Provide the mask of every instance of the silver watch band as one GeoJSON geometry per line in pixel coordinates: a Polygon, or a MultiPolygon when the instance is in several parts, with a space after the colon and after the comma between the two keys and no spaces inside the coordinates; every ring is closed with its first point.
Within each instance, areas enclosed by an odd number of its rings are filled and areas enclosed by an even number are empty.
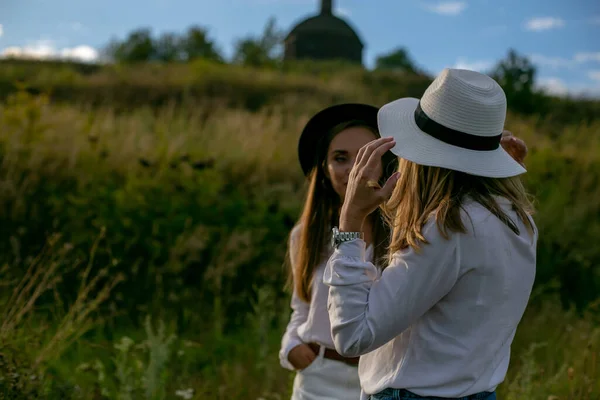
{"type": "Polygon", "coordinates": [[[364,239],[364,232],[340,232],[338,228],[334,227],[332,231],[332,247],[337,248],[341,243],[358,239],[364,239]]]}
{"type": "Polygon", "coordinates": [[[339,235],[339,239],[341,242],[354,240],[355,239],[362,238],[362,233],[360,232],[340,232],[339,235]]]}

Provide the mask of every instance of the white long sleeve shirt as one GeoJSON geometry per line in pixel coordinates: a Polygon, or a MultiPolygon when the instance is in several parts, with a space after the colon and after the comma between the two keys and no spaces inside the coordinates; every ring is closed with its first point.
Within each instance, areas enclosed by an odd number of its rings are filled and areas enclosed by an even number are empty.
{"type": "Polygon", "coordinates": [[[423,244],[419,253],[410,248],[397,253],[392,262],[382,273],[365,259],[364,241],[356,240],[341,244],[328,261],[323,280],[329,287],[329,312],[335,349],[344,356],[360,356],[359,373],[363,398],[387,388],[403,388],[422,396],[461,397],[484,391],[493,391],[504,379],[509,363],[511,342],[527,304],[535,277],[537,232],[531,237],[506,199],[498,199],[499,203],[520,229],[520,235],[515,234],[480,204],[471,202],[464,205],[463,219],[468,234],[451,234],[449,241],[442,237],[432,217],[422,230],[429,244],[423,244]]]}
{"type": "MultiPolygon", "coordinates": [[[[294,289],[291,300],[292,315],[282,339],[279,355],[281,365],[286,369],[295,370],[288,360],[289,350],[300,344],[314,342],[333,350],[334,346],[327,307],[329,288],[323,282],[323,275],[326,263],[333,251],[330,245],[327,245],[323,253],[322,261],[315,269],[312,287],[312,294],[310,303],[302,301],[294,289]]],[[[297,225],[292,231],[290,238],[290,254],[294,254],[297,249],[300,229],[297,225]]],[[[369,245],[364,258],[370,261],[373,248],[369,245]]],[[[292,257],[292,271],[296,272],[296,266],[293,262],[294,257],[292,257]]]]}

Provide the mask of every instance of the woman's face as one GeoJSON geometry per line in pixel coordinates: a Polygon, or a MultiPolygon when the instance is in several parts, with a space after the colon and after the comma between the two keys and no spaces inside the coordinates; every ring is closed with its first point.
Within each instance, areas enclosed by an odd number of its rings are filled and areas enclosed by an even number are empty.
{"type": "Polygon", "coordinates": [[[335,136],[331,142],[328,149],[325,170],[325,174],[330,181],[333,188],[343,202],[345,194],[350,172],[355,162],[356,157],[360,148],[378,138],[373,132],[364,127],[351,127],[342,131],[335,136]]]}

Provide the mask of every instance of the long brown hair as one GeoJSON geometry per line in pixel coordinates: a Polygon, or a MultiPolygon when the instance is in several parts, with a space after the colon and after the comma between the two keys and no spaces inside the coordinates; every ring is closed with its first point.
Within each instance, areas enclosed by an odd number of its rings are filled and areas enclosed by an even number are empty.
{"type": "Polygon", "coordinates": [[[533,226],[528,216],[534,213],[534,208],[519,177],[501,178],[491,178],[476,176],[443,168],[420,165],[401,158],[399,168],[401,175],[390,199],[383,207],[386,220],[393,230],[389,253],[390,257],[396,252],[409,246],[418,251],[420,247],[418,243],[427,243],[421,230],[430,216],[435,215],[437,227],[446,239],[450,232],[467,233],[461,217],[461,207],[468,198],[482,205],[509,227],[515,234],[520,234],[517,224],[500,208],[494,197],[499,196],[507,198],[531,235],[533,231],[533,226]]]}
{"type": "MultiPolygon", "coordinates": [[[[311,297],[311,290],[315,268],[327,256],[328,244],[331,237],[331,228],[337,225],[339,220],[340,198],[333,188],[325,173],[327,154],[330,143],[337,134],[351,127],[363,127],[370,130],[379,138],[379,133],[374,127],[363,121],[353,120],[336,125],[327,135],[323,135],[316,149],[316,159],[315,168],[307,175],[308,188],[302,213],[295,229],[296,233],[292,232],[289,240],[295,242],[287,248],[292,248],[296,251],[289,255],[291,263],[288,286],[292,285],[298,296],[304,301],[309,302],[311,297]]],[[[380,265],[387,252],[390,236],[390,232],[379,209],[370,216],[373,220],[373,244],[374,248],[373,259],[376,265],[380,265]]],[[[397,167],[397,158],[389,152],[383,158],[383,174],[380,184],[384,183],[393,174],[397,167]]]]}

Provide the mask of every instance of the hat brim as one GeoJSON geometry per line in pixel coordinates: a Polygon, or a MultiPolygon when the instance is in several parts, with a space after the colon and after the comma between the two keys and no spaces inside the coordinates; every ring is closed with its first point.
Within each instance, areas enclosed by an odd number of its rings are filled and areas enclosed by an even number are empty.
{"type": "Polygon", "coordinates": [[[422,165],[440,167],[478,176],[498,178],[515,176],[525,173],[526,169],[516,161],[500,145],[496,150],[480,151],[467,149],[448,144],[425,133],[417,125],[414,118],[414,114],[420,100],[414,98],[403,98],[384,105],[378,113],[378,125],[381,137],[394,137],[396,144],[390,151],[397,156],[422,165]]]}
{"type": "Polygon", "coordinates": [[[322,110],[313,116],[304,127],[298,142],[298,156],[304,175],[308,175],[315,165],[316,159],[316,150],[320,139],[329,132],[332,128],[341,123],[352,120],[359,120],[364,121],[370,126],[377,130],[377,116],[379,108],[372,105],[356,103],[346,103],[332,106],[322,110]]]}

